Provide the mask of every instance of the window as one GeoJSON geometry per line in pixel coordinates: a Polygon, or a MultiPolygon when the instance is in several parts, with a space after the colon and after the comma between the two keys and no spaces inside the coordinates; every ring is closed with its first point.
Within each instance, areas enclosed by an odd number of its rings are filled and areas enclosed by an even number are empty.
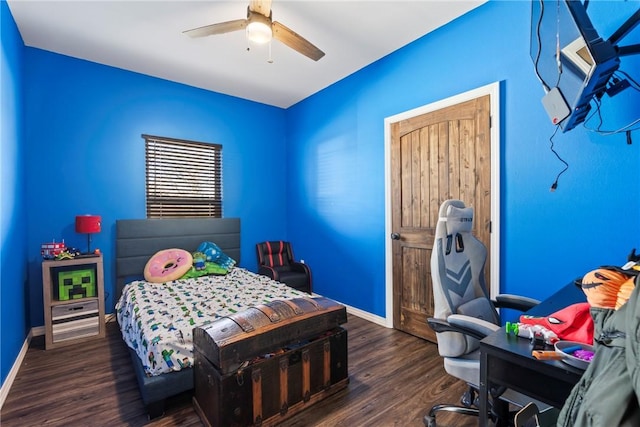
{"type": "Polygon", "coordinates": [[[222,185],[221,181],[222,157],[222,145],[153,136],[142,134],[145,141],[146,165],[146,204],[147,218],[176,217],[222,217],[222,185]]]}

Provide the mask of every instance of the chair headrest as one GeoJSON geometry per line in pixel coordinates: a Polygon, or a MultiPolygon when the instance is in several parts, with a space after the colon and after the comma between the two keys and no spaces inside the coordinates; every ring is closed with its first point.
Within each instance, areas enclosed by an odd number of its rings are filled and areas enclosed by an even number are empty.
{"type": "Polygon", "coordinates": [[[447,235],[453,235],[459,233],[471,232],[473,225],[473,221],[474,211],[473,207],[458,208],[450,205],[447,209],[445,220],[447,235]]]}

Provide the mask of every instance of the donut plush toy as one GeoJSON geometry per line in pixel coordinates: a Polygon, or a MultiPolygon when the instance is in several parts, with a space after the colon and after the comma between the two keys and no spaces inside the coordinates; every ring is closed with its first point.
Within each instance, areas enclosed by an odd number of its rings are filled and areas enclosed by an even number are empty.
{"type": "Polygon", "coordinates": [[[176,248],[159,251],[148,260],[144,270],[144,277],[149,282],[158,283],[162,283],[179,279],[190,270],[193,262],[192,255],[188,251],[176,248]]]}

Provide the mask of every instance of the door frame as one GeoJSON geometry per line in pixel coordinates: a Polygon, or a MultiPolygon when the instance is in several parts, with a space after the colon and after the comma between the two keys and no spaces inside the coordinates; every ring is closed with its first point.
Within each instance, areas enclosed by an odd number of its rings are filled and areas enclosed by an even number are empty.
{"type": "Polygon", "coordinates": [[[487,95],[490,95],[490,108],[491,126],[490,130],[491,148],[491,157],[490,161],[491,171],[491,229],[490,242],[491,246],[490,267],[490,294],[492,298],[500,292],[500,201],[501,197],[500,188],[501,143],[500,134],[501,125],[500,118],[500,82],[495,82],[490,84],[385,118],[384,123],[384,139],[385,205],[385,315],[384,322],[386,327],[393,328],[393,279],[392,244],[390,236],[392,232],[391,191],[391,124],[403,120],[445,108],[464,102],[487,95]]]}

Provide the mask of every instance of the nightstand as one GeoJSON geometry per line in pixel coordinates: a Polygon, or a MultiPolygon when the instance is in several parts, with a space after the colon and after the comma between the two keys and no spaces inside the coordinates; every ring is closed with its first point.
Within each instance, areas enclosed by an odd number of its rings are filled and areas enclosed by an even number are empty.
{"type": "Polygon", "coordinates": [[[94,338],[103,338],[105,334],[104,272],[102,255],[81,257],[65,260],[45,260],[42,264],[45,329],[45,348],[50,349],[77,343],[83,340],[94,338]]]}

